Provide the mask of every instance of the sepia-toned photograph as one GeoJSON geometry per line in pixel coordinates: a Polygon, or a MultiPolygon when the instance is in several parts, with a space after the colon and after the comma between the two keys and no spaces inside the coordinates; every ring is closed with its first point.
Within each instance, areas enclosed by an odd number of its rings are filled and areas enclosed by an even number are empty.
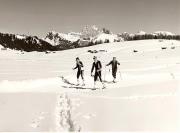
{"type": "Polygon", "coordinates": [[[180,38],[180,0],[0,0],[0,132],[176,132],[180,131],[180,38]]]}

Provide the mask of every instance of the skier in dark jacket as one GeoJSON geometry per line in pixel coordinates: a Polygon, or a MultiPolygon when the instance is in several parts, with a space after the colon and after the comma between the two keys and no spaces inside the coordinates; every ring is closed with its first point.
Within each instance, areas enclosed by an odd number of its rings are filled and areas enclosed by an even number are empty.
{"type": "Polygon", "coordinates": [[[120,63],[116,60],[116,56],[115,58],[114,56],[112,61],[109,61],[111,62],[106,65],[107,66],[112,65],[112,75],[114,79],[113,80],[114,83],[116,80],[116,76],[118,65],[120,65],[120,63]]]}
{"type": "Polygon", "coordinates": [[[84,68],[82,61],[81,62],[78,56],[76,59],[76,66],[77,67],[73,68],[73,70],[78,69],[77,74],[77,85],[79,85],[79,77],[81,76],[83,83],[83,87],[85,85],[84,80],[84,71],[83,66],[84,68]]]}
{"type": "Polygon", "coordinates": [[[91,76],[94,76],[94,89],[96,86],[96,84],[98,77],[103,86],[104,89],[105,87],[105,86],[102,80],[101,74],[102,66],[100,61],[96,59],[98,58],[95,56],[93,57],[94,63],[93,61],[91,72],[91,76]],[[95,74],[94,75],[92,74],[94,70],[95,68],[95,74]]]}

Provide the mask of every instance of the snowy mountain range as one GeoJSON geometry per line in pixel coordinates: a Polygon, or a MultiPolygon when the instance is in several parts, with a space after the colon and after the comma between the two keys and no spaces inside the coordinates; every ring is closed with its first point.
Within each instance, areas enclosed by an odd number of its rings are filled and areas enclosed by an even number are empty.
{"type": "Polygon", "coordinates": [[[58,45],[62,42],[60,41],[67,41],[71,43],[78,41],[80,39],[81,33],[77,34],[79,33],[70,33],[64,34],[66,33],[60,33],[53,31],[51,32],[49,32],[46,36],[44,40],[48,42],[54,46],[58,45]]]}
{"type": "MultiPolygon", "coordinates": [[[[105,29],[101,29],[94,25],[92,26],[85,26],[80,33],[72,32],[66,34],[64,33],[60,33],[53,31],[48,33],[44,40],[48,42],[49,43],[54,46],[61,45],[61,41],[66,41],[70,43],[77,43],[81,46],[84,46],[80,43],[86,41],[90,43],[98,44],[103,43],[114,42],[123,41],[123,38],[119,37],[115,34],[109,33],[105,33],[105,31],[109,31],[104,28],[105,29]]],[[[86,45],[88,45],[87,43],[86,45]]]]}
{"type": "Polygon", "coordinates": [[[147,33],[144,31],[140,31],[135,34],[130,34],[126,32],[119,34],[113,34],[112,32],[108,33],[104,33],[104,31],[95,26],[87,26],[82,30],[83,31],[79,33],[71,32],[66,34],[62,33],[60,33],[53,31],[48,33],[44,40],[48,42],[53,46],[60,45],[61,41],[64,40],[69,41],[67,42],[72,43],[76,42],[78,43],[82,42],[87,41],[94,44],[108,43],[124,41],[127,40],[124,38],[128,37],[128,41],[131,37],[133,41],[135,37],[140,36],[152,36],[152,37],[148,39],[157,39],[154,37],[163,36],[165,37],[170,36],[174,36],[176,35],[172,33],[167,31],[157,31],[153,33],[147,33]]]}
{"type": "Polygon", "coordinates": [[[126,32],[118,34],[114,34],[109,30],[105,28],[98,28],[98,27],[94,25],[92,26],[85,26],[82,30],[81,32],[60,33],[54,31],[48,32],[44,39],[39,38],[36,36],[30,36],[15,34],[0,33],[0,43],[3,47],[17,50],[28,51],[28,52],[33,51],[54,51],[70,49],[80,47],[95,45],[104,43],[108,43],[124,41],[138,40],[151,39],[171,39],[180,40],[180,36],[167,31],[157,31],[153,33],[147,33],[143,31],[140,31],[135,34],[130,34],[126,32]]]}

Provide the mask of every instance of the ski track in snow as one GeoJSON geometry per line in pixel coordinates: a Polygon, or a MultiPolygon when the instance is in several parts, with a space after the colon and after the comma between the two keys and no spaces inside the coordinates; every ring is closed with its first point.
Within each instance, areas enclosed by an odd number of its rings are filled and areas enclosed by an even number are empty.
{"type": "Polygon", "coordinates": [[[72,102],[72,101],[65,92],[64,94],[60,94],[57,96],[57,100],[55,112],[55,119],[56,129],[55,129],[57,132],[62,131],[68,131],[66,132],[73,131],[79,131],[81,130],[81,126],[76,123],[73,117],[75,116],[72,113],[73,106],[75,106],[72,102]]]}

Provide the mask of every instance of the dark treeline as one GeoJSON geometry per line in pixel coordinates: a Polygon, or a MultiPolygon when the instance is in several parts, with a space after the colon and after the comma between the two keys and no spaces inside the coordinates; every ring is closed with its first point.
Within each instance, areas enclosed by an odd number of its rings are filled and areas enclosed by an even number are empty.
{"type": "Polygon", "coordinates": [[[126,33],[120,35],[118,36],[124,38],[124,41],[129,41],[140,40],[155,39],[159,39],[174,40],[180,40],[180,35],[172,35],[158,34],[157,35],[151,34],[137,35],[130,35],[126,33]]]}

